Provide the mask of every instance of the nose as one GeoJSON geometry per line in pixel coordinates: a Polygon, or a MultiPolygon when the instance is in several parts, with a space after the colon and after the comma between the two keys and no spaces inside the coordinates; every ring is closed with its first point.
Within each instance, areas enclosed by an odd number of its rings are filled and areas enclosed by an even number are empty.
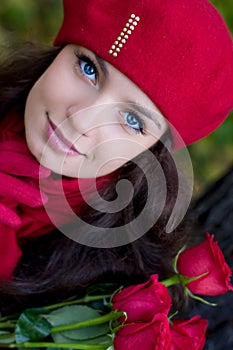
{"type": "Polygon", "coordinates": [[[68,110],[67,116],[69,119],[69,123],[72,127],[74,131],[81,135],[88,136],[92,136],[98,132],[101,127],[107,124],[111,123],[113,113],[114,105],[113,101],[109,102],[102,103],[98,102],[90,106],[81,108],[77,108],[73,107],[68,110]]]}

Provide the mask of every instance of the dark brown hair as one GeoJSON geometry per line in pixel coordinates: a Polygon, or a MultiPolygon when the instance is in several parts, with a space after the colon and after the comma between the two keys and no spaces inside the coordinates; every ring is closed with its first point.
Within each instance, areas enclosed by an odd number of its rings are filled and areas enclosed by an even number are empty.
{"type": "MultiPolygon", "coordinates": [[[[166,233],[165,228],[177,198],[178,184],[177,170],[168,150],[161,140],[149,150],[154,154],[163,170],[167,185],[167,193],[166,202],[159,218],[144,236],[129,244],[114,248],[94,248],[82,245],[66,237],[58,230],[38,239],[21,242],[23,256],[15,272],[15,277],[12,282],[2,281],[0,285],[0,305],[3,311],[11,311],[29,306],[37,306],[48,303],[58,301],[76,294],[82,294],[90,284],[102,281],[126,285],[145,281],[152,273],[158,273],[161,279],[168,277],[172,274],[172,258],[183,245],[187,237],[187,230],[181,227],[170,233],[166,233]]],[[[133,184],[134,192],[132,201],[124,209],[113,214],[102,213],[103,209],[96,211],[86,205],[82,218],[95,226],[95,234],[98,234],[98,228],[109,228],[122,226],[138,216],[148,200],[148,192],[152,193],[150,206],[146,213],[149,218],[153,217],[155,208],[159,205],[159,199],[160,185],[157,180],[156,171],[145,153],[138,156],[136,163],[141,167],[130,161],[118,171],[111,184],[101,190],[101,195],[107,202],[116,199],[116,185],[120,179],[127,179],[133,184]],[[149,189],[145,174],[145,170],[153,179],[153,185],[149,189]]],[[[61,49],[56,47],[42,48],[34,45],[30,45],[22,49],[9,51],[7,57],[0,66],[0,114],[2,119],[13,108],[18,108],[20,114],[23,115],[26,98],[32,86],[54,59],[61,49]]],[[[179,302],[181,294],[179,288],[173,288],[174,303],[179,302]]],[[[132,234],[129,229],[125,234],[132,234]]]]}

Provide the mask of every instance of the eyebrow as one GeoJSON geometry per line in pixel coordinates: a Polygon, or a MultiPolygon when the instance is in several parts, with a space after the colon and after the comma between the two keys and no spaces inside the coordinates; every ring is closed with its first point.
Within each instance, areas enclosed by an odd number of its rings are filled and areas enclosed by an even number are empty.
{"type": "Polygon", "coordinates": [[[99,66],[101,70],[104,75],[105,78],[108,77],[109,73],[105,60],[104,60],[100,57],[94,53],[95,58],[98,63],[99,66]]]}
{"type": "MultiPolygon", "coordinates": [[[[151,112],[147,109],[133,101],[126,101],[126,103],[133,105],[133,108],[138,112],[143,115],[147,118],[151,120],[156,124],[159,129],[161,129],[161,125],[158,121],[158,120],[154,118],[154,113],[151,112]]],[[[107,68],[106,61],[96,54],[94,53],[95,58],[99,65],[101,70],[104,75],[105,78],[109,76],[109,72],[107,68]]]]}
{"type": "Polygon", "coordinates": [[[157,119],[155,119],[154,114],[155,116],[156,112],[152,112],[150,111],[146,108],[141,105],[140,105],[135,102],[131,101],[127,101],[127,103],[131,104],[136,111],[143,115],[147,118],[151,120],[157,125],[159,129],[161,129],[161,125],[157,119]]]}

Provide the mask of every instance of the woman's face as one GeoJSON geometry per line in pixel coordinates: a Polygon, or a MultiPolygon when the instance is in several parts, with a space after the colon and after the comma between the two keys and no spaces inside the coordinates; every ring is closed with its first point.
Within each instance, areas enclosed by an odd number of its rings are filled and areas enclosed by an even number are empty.
{"type": "Polygon", "coordinates": [[[102,60],[92,52],[82,47],[74,45],[67,45],[59,54],[53,62],[31,89],[26,102],[25,117],[25,123],[26,137],[29,148],[33,154],[41,164],[55,172],[66,176],[84,178],[101,176],[112,172],[142,152],[149,148],[163,135],[167,128],[165,119],[152,102],[141,90],[124,75],[107,62],[102,60]]]}

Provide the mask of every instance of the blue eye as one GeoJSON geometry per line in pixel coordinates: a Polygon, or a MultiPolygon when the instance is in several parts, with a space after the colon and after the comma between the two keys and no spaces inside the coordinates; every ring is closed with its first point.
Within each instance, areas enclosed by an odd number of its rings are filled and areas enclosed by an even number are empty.
{"type": "Polygon", "coordinates": [[[88,57],[84,56],[78,56],[78,64],[81,71],[83,75],[93,82],[95,85],[97,80],[98,74],[97,70],[94,64],[88,57]]]}
{"type": "Polygon", "coordinates": [[[136,132],[139,133],[144,133],[144,123],[142,119],[135,114],[131,112],[125,112],[124,115],[124,120],[127,125],[136,132]]]}

